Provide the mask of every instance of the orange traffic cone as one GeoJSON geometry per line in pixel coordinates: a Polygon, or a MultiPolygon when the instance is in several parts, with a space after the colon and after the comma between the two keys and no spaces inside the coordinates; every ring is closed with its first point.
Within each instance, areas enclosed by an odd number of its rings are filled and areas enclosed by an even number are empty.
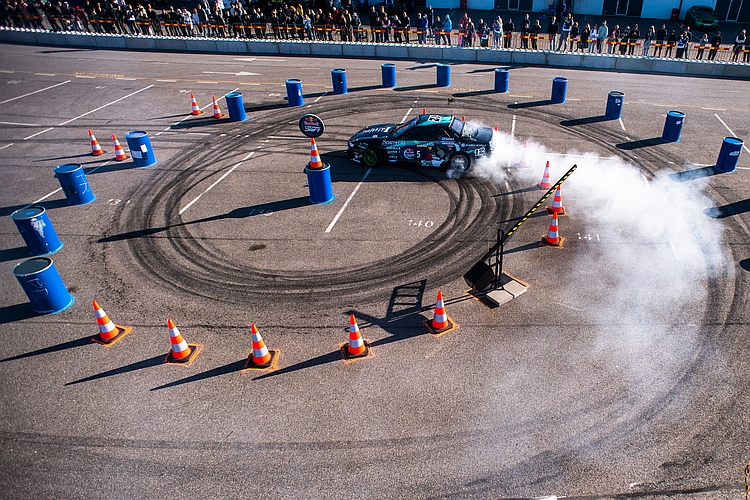
{"type": "Polygon", "coordinates": [[[88,133],[90,137],[90,143],[92,150],[92,155],[100,155],[104,153],[103,149],[102,149],[92,131],[89,128],[88,133]]]}
{"type": "Polygon", "coordinates": [[[114,324],[103,309],[100,306],[96,300],[92,301],[99,330],[99,334],[92,338],[92,341],[102,344],[108,347],[112,345],[132,330],[132,327],[125,327],[114,324]]]}
{"type": "Polygon", "coordinates": [[[555,213],[561,216],[566,215],[565,209],[562,205],[561,186],[557,186],[554,196],[552,206],[547,208],[548,213],[552,214],[555,213]]]}
{"type": "Polygon", "coordinates": [[[171,350],[164,362],[171,363],[178,363],[188,365],[191,363],[200,350],[201,346],[196,344],[192,344],[188,345],[172,320],[168,318],[168,327],[170,332],[171,350]]]}
{"type": "Polygon", "coordinates": [[[541,239],[541,243],[545,245],[558,247],[562,247],[564,239],[559,237],[558,228],[558,216],[556,212],[553,212],[552,218],[547,235],[541,239]]]}
{"type": "Polygon", "coordinates": [[[531,167],[531,165],[528,160],[527,145],[527,141],[524,141],[524,144],[520,161],[519,162],[519,167],[522,168],[526,168],[531,167]]]}
{"type": "Polygon", "coordinates": [[[311,159],[308,165],[308,168],[313,169],[319,169],[325,167],[319,155],[318,149],[314,138],[311,138],[311,159]]]}
{"type": "Polygon", "coordinates": [[[115,155],[115,160],[119,161],[126,160],[128,157],[125,153],[117,138],[115,134],[112,134],[112,139],[114,143],[115,155]]]}
{"type": "Polygon", "coordinates": [[[423,108],[422,111],[422,115],[426,114],[426,108],[423,108]]]}
{"type": "Polygon", "coordinates": [[[356,320],[353,314],[350,315],[349,337],[349,341],[342,346],[342,354],[345,360],[360,358],[368,356],[370,353],[369,345],[362,339],[356,320]]]}
{"type": "Polygon", "coordinates": [[[255,325],[256,324],[251,324],[252,344],[253,352],[248,358],[245,369],[262,369],[273,368],[278,359],[279,351],[275,350],[268,350],[263,339],[255,325]]]}
{"type": "Polygon", "coordinates": [[[443,299],[442,291],[438,291],[434,315],[433,319],[425,321],[425,324],[432,333],[436,335],[440,335],[458,327],[458,325],[451,320],[447,315],[443,299]]]}
{"type": "Polygon", "coordinates": [[[552,186],[550,179],[549,165],[549,161],[547,161],[546,164],[541,182],[536,186],[541,189],[549,190],[552,186]]]}
{"type": "Polygon", "coordinates": [[[194,115],[199,115],[202,113],[198,105],[193,93],[191,91],[190,95],[191,101],[191,108],[192,106],[191,114],[194,115]]]}
{"type": "Polygon", "coordinates": [[[213,104],[213,117],[217,119],[223,117],[223,116],[220,110],[216,99],[215,96],[212,96],[213,104]]]}
{"type": "Polygon", "coordinates": [[[463,114],[461,117],[461,121],[465,121],[465,117],[463,114]]]}

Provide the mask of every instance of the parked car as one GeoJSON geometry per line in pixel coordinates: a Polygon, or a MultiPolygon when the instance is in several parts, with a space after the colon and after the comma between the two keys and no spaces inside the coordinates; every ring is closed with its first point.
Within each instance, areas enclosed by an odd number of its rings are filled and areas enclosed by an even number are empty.
{"type": "Polygon", "coordinates": [[[493,130],[488,127],[475,126],[451,115],[423,114],[401,124],[381,124],[365,127],[348,140],[348,152],[350,159],[362,163],[368,167],[375,167],[385,162],[394,163],[400,162],[415,163],[422,166],[442,167],[463,173],[470,169],[473,161],[490,153],[493,130]]]}
{"type": "Polygon", "coordinates": [[[716,13],[711,7],[707,6],[697,5],[689,8],[685,16],[685,23],[695,29],[703,31],[710,31],[716,29],[718,26],[719,21],[716,13]]]}

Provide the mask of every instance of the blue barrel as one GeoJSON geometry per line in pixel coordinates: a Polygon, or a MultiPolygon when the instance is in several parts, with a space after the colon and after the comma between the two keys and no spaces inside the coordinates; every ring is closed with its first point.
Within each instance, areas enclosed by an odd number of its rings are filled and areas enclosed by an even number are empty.
{"type": "Polygon", "coordinates": [[[725,137],[715,166],[715,169],[721,172],[731,172],[735,171],[744,142],[742,139],[735,137],[725,137]]]}
{"type": "Polygon", "coordinates": [[[554,77],[552,83],[551,102],[557,104],[562,104],[566,102],[566,95],[567,91],[568,79],[563,77],[554,77]]]}
{"type": "Polygon", "coordinates": [[[39,256],[53,254],[59,250],[63,245],[58,236],[47,215],[45,208],[40,206],[31,206],[16,211],[11,214],[12,219],[32,255],[39,256]]]}
{"type": "Polygon", "coordinates": [[[666,118],[663,132],[661,137],[664,142],[679,142],[685,115],[685,113],[677,111],[669,111],[666,118]]]}
{"type": "Polygon", "coordinates": [[[442,63],[438,63],[437,66],[437,80],[436,85],[439,87],[450,87],[450,65],[442,63]]]}
{"type": "Polygon", "coordinates": [[[55,168],[54,171],[70,205],[83,205],[94,201],[96,197],[93,193],[87,180],[85,173],[81,164],[64,164],[55,168]]]}
{"type": "Polygon", "coordinates": [[[509,91],[509,73],[508,69],[500,68],[495,69],[494,92],[505,93],[509,91]]]}
{"type": "Polygon", "coordinates": [[[609,91],[605,114],[605,118],[611,120],[617,120],[621,118],[623,102],[624,102],[624,93],[620,91],[609,91]]]}
{"type": "Polygon", "coordinates": [[[346,69],[332,69],[331,72],[333,88],[333,94],[348,94],[346,75],[346,69]]]}
{"type": "Polygon", "coordinates": [[[289,107],[295,107],[304,106],[304,102],[302,90],[302,82],[298,79],[290,79],[286,81],[286,87],[289,107]]]}
{"type": "Polygon", "coordinates": [[[396,68],[395,64],[389,63],[385,63],[381,65],[382,83],[383,88],[392,88],[396,87],[396,68]]]}
{"type": "Polygon", "coordinates": [[[157,163],[149,138],[148,133],[144,131],[131,131],[124,134],[135,166],[138,167],[147,167],[157,163]]]}
{"type": "Polygon", "coordinates": [[[66,309],[73,304],[74,299],[68,291],[54,265],[52,259],[45,257],[35,257],[20,263],[14,267],[13,272],[19,283],[29,299],[35,312],[40,314],[57,313],[66,309]]]}
{"type": "Polygon", "coordinates": [[[330,171],[330,164],[324,163],[323,167],[318,169],[306,168],[310,198],[310,202],[317,204],[324,204],[332,202],[334,198],[332,187],[330,171]]]}
{"type": "Polygon", "coordinates": [[[247,121],[247,116],[244,107],[242,93],[234,91],[225,95],[225,99],[227,104],[228,113],[231,121],[247,121]]]}

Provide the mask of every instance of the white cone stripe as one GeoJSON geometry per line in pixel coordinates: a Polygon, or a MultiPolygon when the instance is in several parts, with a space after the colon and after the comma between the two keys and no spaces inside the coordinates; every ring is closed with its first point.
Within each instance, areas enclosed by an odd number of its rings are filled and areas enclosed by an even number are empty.
{"type": "Polygon", "coordinates": [[[178,329],[178,328],[175,327],[174,329],[170,329],[170,336],[174,338],[175,337],[176,337],[181,334],[180,333],[178,329]]]}
{"type": "Polygon", "coordinates": [[[436,308],[443,308],[444,306],[444,301],[441,299],[440,299],[436,301],[436,308]]]}
{"type": "Polygon", "coordinates": [[[266,346],[265,346],[260,349],[254,349],[253,352],[255,357],[261,358],[267,355],[269,351],[268,350],[266,346]]]}
{"type": "Polygon", "coordinates": [[[260,334],[259,333],[255,333],[251,335],[252,337],[252,341],[255,342],[259,342],[263,340],[260,334]]]}
{"type": "Polygon", "coordinates": [[[357,324],[353,324],[355,325],[350,325],[350,333],[354,333],[359,332],[359,328],[357,324]]]}
{"type": "Polygon", "coordinates": [[[349,346],[353,348],[357,348],[362,346],[364,343],[362,338],[360,336],[360,338],[352,340],[351,338],[349,341],[349,346]]]}
{"type": "Polygon", "coordinates": [[[106,314],[100,307],[100,309],[96,309],[95,312],[97,318],[102,318],[107,315],[106,314]]]}
{"type": "Polygon", "coordinates": [[[112,331],[117,328],[111,320],[106,324],[104,325],[100,325],[100,332],[104,333],[112,331]]]}
{"type": "Polygon", "coordinates": [[[447,321],[447,314],[443,313],[444,314],[435,314],[433,321],[440,323],[447,321]]]}
{"type": "Polygon", "coordinates": [[[189,348],[185,340],[184,342],[184,339],[181,343],[177,344],[172,344],[172,350],[175,352],[181,352],[186,350],[189,348]]]}

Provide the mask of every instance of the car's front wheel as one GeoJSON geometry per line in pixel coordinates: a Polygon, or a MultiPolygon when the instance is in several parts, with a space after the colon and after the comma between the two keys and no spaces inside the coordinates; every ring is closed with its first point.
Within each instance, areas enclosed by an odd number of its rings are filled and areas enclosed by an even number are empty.
{"type": "Polygon", "coordinates": [[[448,164],[448,169],[463,173],[469,170],[471,163],[469,156],[464,153],[458,152],[450,157],[448,164]]]}
{"type": "Polygon", "coordinates": [[[373,168],[379,166],[382,161],[382,154],[379,150],[372,148],[368,148],[362,153],[361,160],[363,164],[369,168],[373,168]]]}

